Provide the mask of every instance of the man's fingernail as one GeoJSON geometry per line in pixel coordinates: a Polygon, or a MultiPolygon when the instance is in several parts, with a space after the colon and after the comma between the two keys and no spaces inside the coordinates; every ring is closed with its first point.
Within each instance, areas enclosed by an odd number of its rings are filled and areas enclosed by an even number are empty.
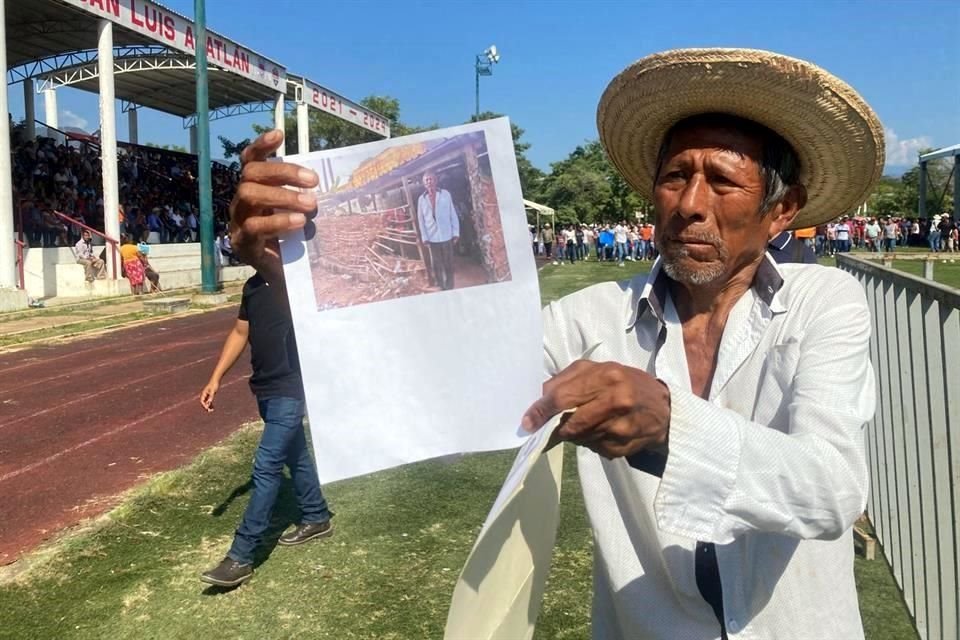
{"type": "Polygon", "coordinates": [[[295,225],[303,225],[306,221],[306,217],[302,214],[298,213],[294,213],[289,215],[288,221],[295,225]]]}
{"type": "Polygon", "coordinates": [[[300,193],[298,196],[298,201],[302,204],[306,206],[316,206],[316,196],[311,192],[306,193],[300,193]]]}
{"type": "Polygon", "coordinates": [[[279,140],[282,134],[279,129],[274,129],[267,134],[266,138],[268,142],[274,142],[279,140]]]}
{"type": "Polygon", "coordinates": [[[528,432],[532,432],[534,427],[532,419],[526,414],[521,421],[521,427],[528,432]]]}
{"type": "Polygon", "coordinates": [[[313,171],[305,168],[301,168],[298,172],[298,178],[303,182],[312,182],[316,177],[316,173],[313,171]]]}

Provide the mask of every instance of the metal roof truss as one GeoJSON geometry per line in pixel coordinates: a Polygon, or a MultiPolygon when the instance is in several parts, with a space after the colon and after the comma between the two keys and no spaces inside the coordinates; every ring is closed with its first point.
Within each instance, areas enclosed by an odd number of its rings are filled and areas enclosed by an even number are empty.
{"type": "MultiPolygon", "coordinates": [[[[53,55],[19,65],[9,69],[7,75],[7,83],[11,84],[32,78],[48,75],[67,68],[78,67],[83,65],[96,63],[98,53],[97,49],[85,50],[53,55]]],[[[162,54],[170,50],[160,45],[133,45],[114,47],[114,53],[115,59],[126,58],[137,56],[153,56],[162,54]]]]}
{"type": "MultiPolygon", "coordinates": [[[[195,68],[195,61],[193,57],[165,50],[164,54],[144,56],[140,54],[134,54],[134,57],[114,57],[114,74],[120,74],[134,72],[176,69],[191,70],[195,68]]],[[[99,64],[87,62],[78,66],[63,69],[42,77],[37,89],[39,91],[50,88],[57,88],[77,84],[99,78],[99,64]]]]}

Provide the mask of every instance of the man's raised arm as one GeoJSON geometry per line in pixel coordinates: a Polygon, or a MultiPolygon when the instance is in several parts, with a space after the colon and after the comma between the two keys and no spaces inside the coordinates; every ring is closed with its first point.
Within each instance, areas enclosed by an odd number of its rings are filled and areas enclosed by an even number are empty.
{"type": "Polygon", "coordinates": [[[241,179],[230,206],[230,234],[233,251],[243,262],[252,266],[271,285],[285,289],[282,265],[276,237],[282,233],[304,227],[308,217],[316,211],[316,198],[312,190],[318,183],[318,176],[314,171],[292,164],[267,161],[268,156],[278,149],[283,140],[283,131],[273,130],[260,136],[242,151],[241,158],[242,168],[241,179]],[[298,191],[286,187],[309,190],[298,191]]]}

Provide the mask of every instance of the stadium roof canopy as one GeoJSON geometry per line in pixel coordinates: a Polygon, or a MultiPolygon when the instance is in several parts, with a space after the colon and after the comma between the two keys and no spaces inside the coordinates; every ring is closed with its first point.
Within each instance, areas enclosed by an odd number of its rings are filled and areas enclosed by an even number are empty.
{"type": "MultiPolygon", "coordinates": [[[[73,87],[97,93],[99,89],[97,56],[98,24],[105,18],[113,22],[115,96],[131,105],[140,105],[183,117],[195,112],[195,89],[192,20],[157,4],[139,0],[29,0],[6,3],[6,18],[8,83],[31,78],[40,80],[39,88],[73,87]]],[[[287,94],[286,70],[278,63],[208,30],[209,102],[211,110],[238,104],[273,101],[280,92],[287,94]]]]}
{"type": "MultiPolygon", "coordinates": [[[[102,88],[122,101],[124,110],[130,110],[128,130],[135,131],[136,107],[142,106],[182,117],[185,126],[193,126],[196,115],[195,45],[197,38],[194,21],[150,0],[0,0],[4,31],[0,36],[0,51],[6,54],[7,85],[23,81],[26,134],[35,136],[34,89],[45,91],[44,106],[52,122],[56,117],[56,87],[68,86],[101,94],[101,68],[106,78],[102,88]]],[[[296,103],[298,147],[309,150],[309,107],[323,111],[385,137],[390,137],[389,123],[384,117],[303,78],[290,78],[282,65],[207,29],[208,99],[210,118],[273,109],[275,126],[282,127],[287,98],[296,103]]],[[[119,199],[116,163],[116,123],[113,100],[101,101],[101,145],[103,172],[104,230],[106,237],[119,237],[119,199]]],[[[0,236],[9,237],[13,230],[12,185],[5,175],[0,181],[0,236]]],[[[0,241],[0,290],[16,286],[15,257],[12,243],[0,241]]],[[[0,158],[10,155],[9,136],[0,134],[0,158]]],[[[0,112],[10,112],[7,91],[0,92],[0,112]]]]}

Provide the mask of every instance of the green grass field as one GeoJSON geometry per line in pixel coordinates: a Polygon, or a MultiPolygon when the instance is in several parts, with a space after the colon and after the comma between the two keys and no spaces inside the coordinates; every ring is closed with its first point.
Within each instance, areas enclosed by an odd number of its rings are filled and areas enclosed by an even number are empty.
{"type": "MultiPolygon", "coordinates": [[[[942,253],[937,255],[938,259],[934,266],[934,281],[953,288],[960,289],[960,253],[942,253]]],[[[924,271],[924,263],[920,260],[895,260],[893,264],[894,268],[918,277],[923,277],[924,271]]],[[[906,255],[926,256],[931,255],[928,250],[917,247],[907,247],[897,249],[897,254],[906,255]]],[[[836,264],[835,258],[826,255],[817,261],[821,264],[831,266],[836,264]]],[[[849,254],[855,257],[868,255],[877,256],[858,249],[849,254]]]]}
{"type": "MultiPolygon", "coordinates": [[[[246,503],[246,485],[259,432],[252,424],[182,469],[158,476],[130,494],[107,516],[0,573],[0,638],[158,639],[177,638],[284,638],[416,640],[441,637],[450,595],[460,569],[512,461],[513,452],[461,456],[412,465],[330,485],[324,490],[336,514],[334,537],[299,547],[273,547],[278,534],[297,515],[291,486],[285,486],[275,515],[274,526],[253,580],[233,592],[209,588],[197,581],[198,574],[222,559],[246,503]]],[[[589,638],[592,548],[571,448],[567,445],[560,525],[548,586],[535,637],[540,640],[589,638]]],[[[898,591],[883,559],[870,562],[857,558],[856,571],[865,626],[869,640],[916,638],[898,591]]],[[[596,281],[629,277],[648,265],[628,263],[624,268],[588,262],[571,266],[547,266],[540,272],[544,302],[596,281]]]]}
{"type": "MultiPolygon", "coordinates": [[[[948,257],[944,260],[939,260],[934,263],[934,281],[941,284],[960,290],[960,254],[953,258],[948,257]]],[[[918,277],[924,277],[924,262],[916,260],[895,260],[893,264],[894,268],[918,277]]]]}

